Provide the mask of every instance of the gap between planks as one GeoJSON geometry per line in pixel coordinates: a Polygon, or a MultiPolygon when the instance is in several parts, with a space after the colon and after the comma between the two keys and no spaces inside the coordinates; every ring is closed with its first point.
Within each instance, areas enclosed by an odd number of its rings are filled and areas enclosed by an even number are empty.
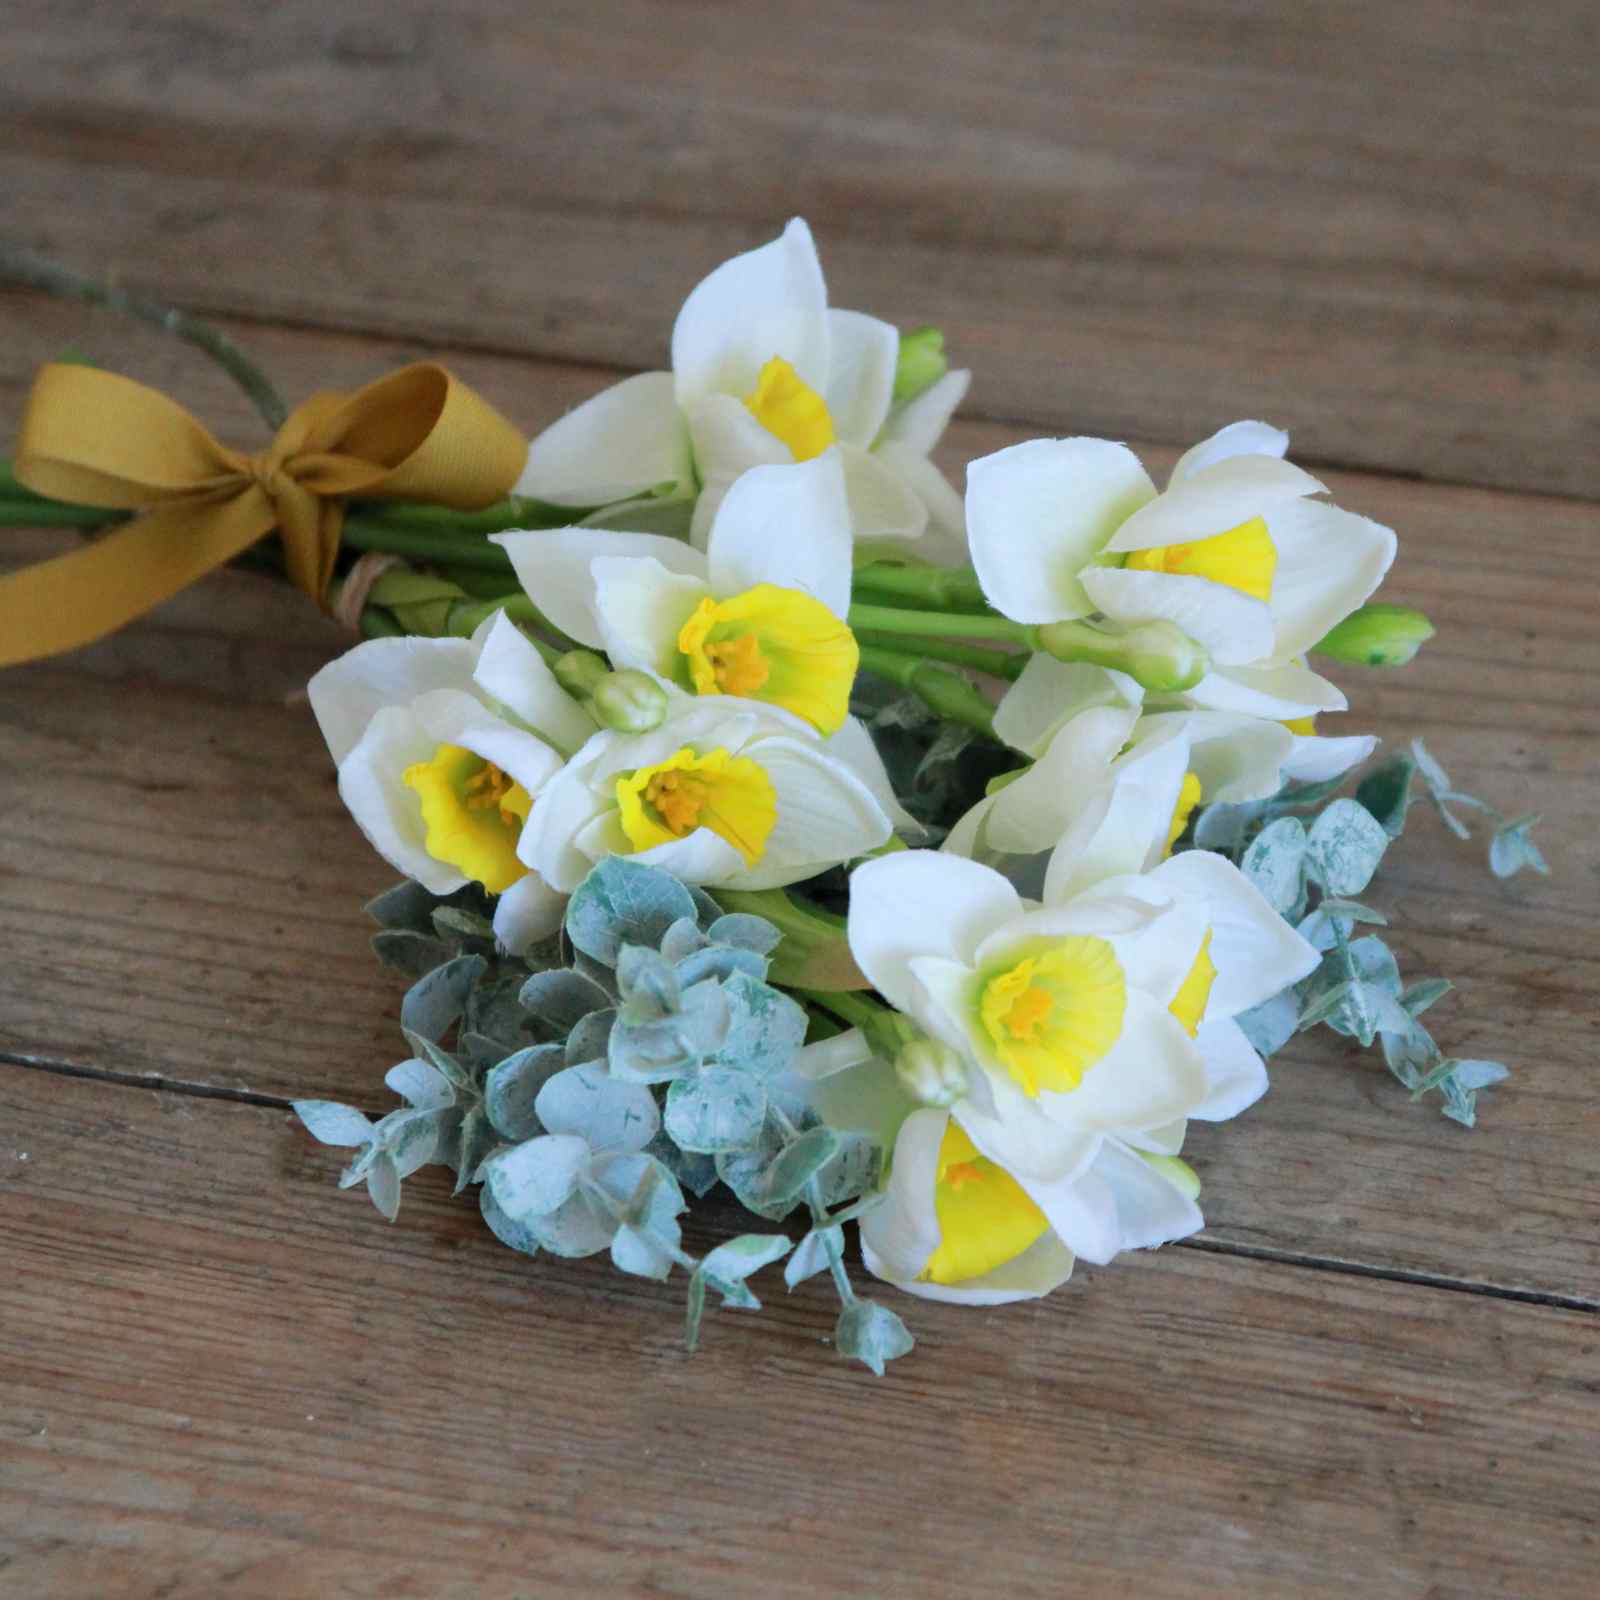
{"type": "MultiPolygon", "coordinates": [[[[1471,1282],[1422,1271],[1383,1267],[1279,1249],[1201,1238],[1173,1240],[1174,1247],[1300,1269],[1400,1284],[1534,1306],[1592,1314],[1600,1313],[1600,1300],[1471,1282]]],[[[281,1111],[293,1111],[293,1101],[284,1097],[247,1090],[213,1086],[151,1074],[127,1073],[38,1056],[0,1050],[0,1065],[121,1087],[178,1094],[281,1111]]]]}

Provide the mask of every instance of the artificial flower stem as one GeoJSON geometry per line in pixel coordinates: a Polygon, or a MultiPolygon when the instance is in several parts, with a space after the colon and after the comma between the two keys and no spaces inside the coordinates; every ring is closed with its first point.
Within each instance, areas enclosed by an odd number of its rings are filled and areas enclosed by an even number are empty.
{"type": "Polygon", "coordinates": [[[1013,680],[1020,675],[1029,657],[1023,653],[1011,653],[952,641],[915,638],[903,635],[867,631],[857,633],[858,643],[926,659],[941,661],[982,671],[992,676],[1013,680]]]}
{"type": "Polygon", "coordinates": [[[902,654],[876,646],[865,645],[860,648],[860,668],[887,678],[919,696],[933,711],[948,720],[958,722],[993,738],[994,708],[970,682],[955,672],[914,656],[902,654]]]}
{"type": "Polygon", "coordinates": [[[102,306],[142,320],[192,344],[210,356],[246,393],[269,428],[276,431],[288,416],[288,407],[264,372],[230,338],[208,324],[176,308],[169,307],[77,273],[61,265],[11,247],[0,247],[0,281],[23,285],[61,298],[78,300],[102,306]]]}
{"type": "Polygon", "coordinates": [[[352,505],[352,513],[367,521],[407,530],[432,530],[455,536],[567,526],[580,514],[568,508],[558,507],[528,497],[512,495],[479,510],[462,510],[417,502],[364,501],[352,505]]]}
{"type": "Polygon", "coordinates": [[[866,1029],[880,1025],[891,1013],[889,1008],[860,991],[822,991],[810,989],[795,989],[791,991],[807,1003],[831,1014],[850,1026],[866,1029]]]}
{"type": "Polygon", "coordinates": [[[948,568],[881,561],[872,561],[856,568],[852,580],[854,589],[871,592],[870,598],[889,597],[892,601],[912,601],[919,609],[984,613],[990,609],[982,588],[971,568],[948,568]]]}
{"type": "Polygon", "coordinates": [[[854,630],[919,635],[941,638],[968,638],[1002,640],[1036,648],[1036,628],[998,615],[978,615],[908,609],[864,603],[850,605],[847,621],[854,630]]]}

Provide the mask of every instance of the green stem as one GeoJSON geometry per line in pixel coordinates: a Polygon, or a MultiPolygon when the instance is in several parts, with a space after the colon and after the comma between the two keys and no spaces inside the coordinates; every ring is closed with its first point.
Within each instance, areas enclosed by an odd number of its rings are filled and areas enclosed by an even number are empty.
{"type": "Polygon", "coordinates": [[[856,630],[922,635],[938,638],[971,638],[1004,640],[1036,648],[1036,628],[998,615],[975,615],[906,609],[862,603],[850,605],[847,621],[856,630]]]}
{"type": "Polygon", "coordinates": [[[857,635],[858,643],[917,657],[963,666],[1013,681],[1020,675],[1029,658],[1027,654],[1009,652],[944,640],[924,640],[906,635],[865,631],[857,635]]]}
{"type": "Polygon", "coordinates": [[[891,603],[910,601],[921,609],[941,611],[989,612],[988,602],[974,572],[969,568],[954,569],[874,560],[856,568],[853,577],[853,588],[872,592],[872,598],[887,596],[891,603]]]}
{"type": "Polygon", "coordinates": [[[364,501],[352,504],[350,511],[364,521],[404,530],[439,532],[456,536],[569,526],[581,513],[522,496],[513,495],[473,512],[415,502],[364,501]]]}
{"type": "Polygon", "coordinates": [[[994,736],[994,708],[973,685],[957,673],[908,655],[903,655],[875,646],[862,646],[860,653],[860,668],[887,678],[919,696],[934,712],[947,720],[958,722],[990,737],[994,736]]]}
{"type": "Polygon", "coordinates": [[[365,515],[345,517],[341,541],[350,548],[364,551],[373,550],[447,567],[462,566],[514,577],[514,569],[509,557],[503,549],[475,535],[459,536],[440,529],[404,527],[392,522],[365,515]]]}
{"type": "Polygon", "coordinates": [[[128,515],[124,512],[37,499],[0,499],[0,527],[76,527],[90,529],[124,521],[128,515]]]}
{"type": "Polygon", "coordinates": [[[246,393],[269,428],[276,431],[288,416],[288,407],[265,374],[244,351],[220,331],[186,313],[75,272],[63,266],[14,248],[0,246],[0,280],[37,289],[54,296],[100,305],[144,321],[199,348],[211,357],[246,393]]]}
{"type": "Polygon", "coordinates": [[[404,636],[405,631],[385,608],[369,604],[363,609],[360,619],[360,630],[364,638],[371,639],[404,636]]]}
{"type": "Polygon", "coordinates": [[[875,1026],[893,1014],[891,1009],[860,991],[825,991],[797,988],[790,991],[806,1002],[834,1015],[849,1026],[867,1028],[875,1026]]]}

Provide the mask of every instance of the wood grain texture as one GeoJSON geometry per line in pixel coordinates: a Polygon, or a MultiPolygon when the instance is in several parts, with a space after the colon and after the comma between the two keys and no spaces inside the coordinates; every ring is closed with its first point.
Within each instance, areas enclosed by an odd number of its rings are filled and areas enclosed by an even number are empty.
{"type": "MultiPolygon", "coordinates": [[[[1540,810],[1555,879],[1497,883],[1486,870],[1483,841],[1459,844],[1422,809],[1369,897],[1396,914],[1395,944],[1409,973],[1454,977],[1463,991],[1437,1008],[1433,1025],[1448,1051],[1512,1062],[1513,1081],[1484,1099],[1484,1128],[1470,1134],[1407,1099],[1379,1064],[1322,1033],[1280,1056],[1270,1097],[1240,1121],[1193,1132],[1213,1242],[1600,1303],[1600,1236],[1592,1204],[1600,1174],[1600,1112],[1589,1071],[1600,1021],[1590,899],[1600,866],[1595,709],[1586,689],[1600,663],[1592,620],[1600,595],[1586,565],[1598,518],[1576,503],[1333,473],[1337,500],[1398,527],[1402,554],[1387,592],[1430,610],[1441,634],[1404,673],[1346,671],[1353,729],[1373,727],[1395,742],[1420,732],[1461,783],[1512,813],[1540,810]]],[[[344,813],[308,709],[286,702],[344,639],[293,596],[258,578],[221,575],[116,638],[72,656],[0,676],[0,725],[13,760],[0,775],[0,942],[14,954],[0,978],[0,1053],[284,1098],[325,1095],[382,1108],[381,1072],[397,1057],[400,980],[372,961],[360,903],[391,879],[344,813]]],[[[99,317],[87,337],[101,356],[170,385],[202,414],[253,437],[244,403],[198,358],[99,317]]],[[[380,343],[264,329],[252,340],[290,393],[366,379],[403,351],[380,343]]],[[[452,366],[530,426],[605,381],[599,372],[450,354],[452,366]]],[[[949,467],[1020,437],[1015,428],[958,423],[945,453],[949,467]]],[[[73,342],[65,311],[40,307],[39,341],[73,342]]],[[[19,368],[0,367],[0,403],[14,395],[19,368]]]]}
{"type": "Polygon", "coordinates": [[[713,1314],[699,1355],[679,1347],[679,1288],[619,1278],[605,1262],[526,1261],[500,1248],[439,1182],[415,1180],[393,1229],[330,1183],[336,1162],[280,1113],[0,1067],[0,1127],[0,1166],[0,1218],[13,1266],[0,1289],[0,1564],[8,1594],[224,1600],[271,1596],[506,1597],[568,1592],[620,1595],[970,1594],[973,1583],[1011,1595],[1325,1596],[1367,1593],[1402,1600],[1584,1592],[1594,1565],[1591,1440],[1600,1421],[1594,1318],[1471,1295],[1170,1251],[1087,1273],[1050,1300],[989,1313],[911,1304],[921,1349],[880,1383],[825,1348],[833,1310],[817,1280],[753,1316],[713,1314]]]}
{"type": "Polygon", "coordinates": [[[201,308],[634,368],[662,360],[671,315],[704,271],[801,212],[817,226],[835,300],[903,322],[939,321],[976,374],[974,413],[1064,430],[1189,441],[1232,415],[1269,415],[1296,429],[1306,459],[1571,495],[1600,493],[1600,170],[1588,156],[1600,121],[1593,5],[1559,0],[1511,13],[1489,1],[1401,8],[1375,0],[1325,7],[1165,4],[868,5],[828,0],[805,11],[703,0],[435,6],[402,0],[377,14],[297,0],[263,10],[179,0],[136,8],[29,0],[15,7],[0,77],[9,133],[0,164],[11,235],[88,268],[107,267],[201,308]]]}

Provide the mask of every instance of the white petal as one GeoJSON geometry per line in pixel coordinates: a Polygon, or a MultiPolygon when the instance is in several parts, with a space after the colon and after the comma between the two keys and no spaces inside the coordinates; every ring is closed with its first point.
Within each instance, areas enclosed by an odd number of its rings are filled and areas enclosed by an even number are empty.
{"type": "MultiPolygon", "coordinates": [[[[1122,1246],[1114,1192],[1092,1169],[1068,1183],[1050,1183],[1019,1177],[1017,1181],[1046,1217],[1054,1234],[1080,1259],[1096,1264],[1109,1264],[1122,1246]]],[[[1097,1154],[1095,1167],[1102,1158],[1097,1154]]]]}
{"type": "Polygon", "coordinates": [[[981,1153],[1006,1168],[1021,1182],[1072,1182],[1089,1169],[1102,1143],[1103,1134],[1052,1117],[1038,1100],[1028,1098],[1010,1079],[987,1073],[984,1080],[993,1110],[984,1110],[975,1095],[959,1103],[959,1119],[981,1153]]]}
{"type": "Polygon", "coordinates": [[[495,908],[493,924],[497,942],[512,955],[520,955],[532,944],[550,937],[560,928],[568,898],[551,889],[536,872],[531,870],[500,895],[495,908]]]}
{"type": "Polygon", "coordinates": [[[476,696],[457,690],[438,690],[417,698],[411,707],[416,720],[435,744],[450,744],[465,748],[496,765],[535,796],[563,766],[562,757],[538,736],[514,726],[487,709],[476,696]]]}
{"type": "Polygon", "coordinates": [[[765,770],[777,794],[777,817],[761,861],[739,873],[735,886],[749,888],[775,887],[796,881],[828,866],[858,857],[886,842],[892,833],[890,820],[864,784],[839,763],[829,759],[818,742],[779,736],[761,739],[748,747],[748,754],[765,770]]]}
{"type": "Polygon", "coordinates": [[[1070,1250],[1051,1232],[1046,1232],[1026,1251],[981,1278],[953,1285],[893,1278],[880,1257],[863,1241],[863,1262],[871,1272],[914,1296],[940,1302],[985,1307],[1042,1297],[1069,1280],[1075,1260],[1070,1250]]]}
{"type": "Polygon", "coordinates": [[[1138,741],[1161,736],[1169,727],[1181,727],[1190,744],[1189,768],[1200,781],[1204,803],[1237,803],[1272,796],[1282,784],[1281,769],[1294,744],[1294,736],[1278,722],[1220,712],[1192,711],[1156,714],[1143,719],[1135,736],[1138,741]]]}
{"type": "Polygon", "coordinates": [[[1267,518],[1269,532],[1279,556],[1269,604],[1276,624],[1275,654],[1279,658],[1299,656],[1314,647],[1331,628],[1362,604],[1382,582],[1396,554],[1396,536],[1387,527],[1320,502],[1293,502],[1274,509],[1267,518]]]}
{"type": "Polygon", "coordinates": [[[1108,1053],[1087,1070],[1077,1088],[1065,1094],[1042,1091],[1040,1098],[1048,1114],[1081,1131],[1113,1135],[1136,1131],[1188,1115],[1204,1098],[1207,1084],[1203,1062],[1192,1041],[1166,1009],[1139,990],[1128,989],[1122,1035],[1108,1053]]]}
{"type": "MultiPolygon", "coordinates": [[[[537,871],[544,880],[559,892],[570,894],[582,881],[594,862],[575,845],[576,838],[598,816],[614,806],[614,801],[594,794],[577,764],[570,764],[542,790],[517,843],[519,858],[537,871]]],[[[595,737],[600,740],[614,740],[616,735],[602,734],[595,737]]]]}
{"type": "Polygon", "coordinates": [[[705,548],[711,526],[729,489],[743,473],[757,466],[794,464],[790,448],[762,426],[740,398],[714,393],[693,404],[688,413],[701,487],[691,522],[690,541],[696,548],[705,548]]]}
{"type": "Polygon", "coordinates": [[[1174,466],[1169,478],[1169,487],[1175,487],[1186,479],[1224,459],[1239,455],[1258,455],[1283,458],[1290,442],[1288,433],[1265,423],[1254,421],[1240,421],[1226,426],[1185,453],[1174,466]]]}
{"type": "Polygon", "coordinates": [[[1376,747],[1378,740],[1374,735],[1340,737],[1292,736],[1292,749],[1280,766],[1284,780],[1306,783],[1325,781],[1343,774],[1367,759],[1376,747]]]}
{"type": "Polygon", "coordinates": [[[941,1240],[934,1207],[939,1151],[950,1115],[945,1111],[926,1108],[912,1112],[901,1125],[894,1146],[890,1180],[883,1200],[861,1219],[860,1232],[864,1247],[869,1244],[883,1269],[879,1274],[895,1281],[912,1281],[922,1271],[941,1240]]]}
{"type": "MultiPolygon", "coordinates": [[[[891,1065],[870,1055],[865,1062],[854,1067],[804,1082],[795,1081],[823,1121],[838,1131],[862,1133],[887,1149],[892,1148],[902,1123],[918,1106],[908,1095],[891,1065]]],[[[802,1050],[802,1056],[820,1046],[812,1045],[802,1050]]]]}
{"type": "Polygon", "coordinates": [[[672,362],[679,403],[687,407],[707,394],[720,393],[741,397],[755,389],[761,369],[774,355],[787,359],[806,383],[820,392],[826,384],[829,360],[826,289],[812,237],[805,221],[795,218],[777,240],[723,262],[695,287],[681,309],[672,332],[672,362]]]}
{"type": "Polygon", "coordinates": [[[1207,1092],[1203,1101],[1192,1109],[1190,1115],[1195,1119],[1214,1122],[1231,1119],[1259,1099],[1268,1089],[1268,1069],[1236,1022],[1227,1017],[1201,1024],[1196,1040],[1206,1066],[1207,1092]]]}
{"type": "Polygon", "coordinates": [[[1203,539],[1223,533],[1292,499],[1323,492],[1323,485],[1308,473],[1272,455],[1231,455],[1192,472],[1162,496],[1146,505],[1121,526],[1108,547],[1119,552],[1203,539]]]}
{"type": "Polygon", "coordinates": [[[1138,708],[1143,701],[1143,689],[1126,675],[1082,663],[1063,663],[1040,651],[1031,655],[1020,676],[1003,695],[996,712],[994,725],[997,737],[1026,754],[1037,757],[1053,735],[1068,720],[1089,707],[1123,705],[1138,708]]]}
{"type": "Polygon", "coordinates": [[[1096,609],[1118,622],[1133,624],[1162,618],[1174,622],[1207,649],[1218,665],[1248,664],[1271,658],[1275,640],[1273,616],[1268,604],[1232,588],[1201,577],[1130,569],[1098,568],[1083,573],[1082,586],[1096,609]]]}
{"type": "Polygon", "coordinates": [[[602,506],[653,491],[668,495],[692,495],[694,482],[688,427],[676,399],[672,373],[650,372],[630,377],[592,397],[535,437],[515,492],[558,505],[578,507],[602,506]]]}
{"type": "Polygon", "coordinates": [[[898,1009],[910,1010],[922,991],[910,971],[910,960],[921,955],[937,955],[969,965],[978,946],[988,934],[1020,915],[1023,904],[1011,885],[994,870],[960,858],[927,851],[906,851],[863,864],[851,874],[848,935],[853,956],[874,987],[898,1009]]]}
{"type": "Polygon", "coordinates": [[[1107,1141],[1091,1170],[1091,1176],[1105,1183],[1114,1202],[1121,1250],[1151,1248],[1199,1232],[1205,1221],[1198,1205],[1136,1154],[1113,1141],[1107,1141]]]}
{"type": "Polygon", "coordinates": [[[772,885],[764,883],[757,885],[749,883],[742,855],[719,835],[702,826],[684,837],[633,853],[629,859],[661,868],[688,883],[700,885],[746,887],[767,887],[772,885]]]}
{"type": "Polygon", "coordinates": [[[848,717],[839,729],[822,743],[829,756],[845,765],[866,787],[889,818],[896,833],[914,841],[925,837],[927,831],[899,802],[880,754],[868,731],[858,718],[848,717]]]}
{"type": "Polygon", "coordinates": [[[1034,766],[995,795],[986,840],[996,850],[1016,854],[1036,853],[1052,849],[1098,785],[1109,780],[1111,765],[1127,742],[1140,716],[1135,708],[1101,706],[1083,711],[1060,728],[1034,766]]]}
{"type": "Polygon", "coordinates": [[[615,667],[638,668],[672,678],[683,659],[677,643],[681,628],[711,590],[703,580],[670,571],[655,558],[602,555],[590,563],[595,586],[595,609],[600,624],[603,647],[615,667]]]}
{"type": "Polygon", "coordinates": [[[851,527],[856,540],[921,538],[927,524],[927,509],[922,499],[896,471],[891,460],[850,444],[842,444],[838,447],[843,466],[851,527]]]}
{"type": "Polygon", "coordinates": [[[479,689],[548,740],[566,751],[576,751],[597,730],[593,718],[559,685],[543,657],[517,626],[499,611],[484,638],[472,679],[479,689]]]}
{"type": "Polygon", "coordinates": [[[373,848],[393,866],[435,895],[451,894],[468,882],[459,870],[433,858],[425,848],[426,833],[417,796],[403,783],[403,774],[410,765],[432,759],[438,744],[408,707],[388,707],[378,711],[339,769],[339,794],[373,848]]]}
{"type": "Polygon", "coordinates": [[[760,466],[748,470],[732,485],[717,511],[706,544],[709,581],[719,597],[730,597],[764,583],[802,591],[822,602],[842,620],[849,609],[852,567],[852,535],[843,468],[838,451],[831,449],[815,459],[800,464],[760,466]]]}
{"type": "Polygon", "coordinates": [[[1156,490],[1135,455],[1123,445],[1096,438],[1027,441],[974,461],[968,468],[966,509],[973,564],[990,603],[1015,621],[1041,623],[1081,617],[1095,608],[1079,581],[1080,574],[1130,516],[1154,497],[1156,490]]]}
{"type": "Polygon", "coordinates": [[[1196,707],[1254,716],[1278,721],[1346,709],[1348,701],[1336,686],[1309,669],[1294,664],[1265,667],[1227,667],[1212,670],[1184,696],[1196,707]]]}
{"type": "Polygon", "coordinates": [[[871,453],[922,502],[927,518],[927,528],[918,547],[918,555],[941,565],[962,565],[967,559],[964,504],[961,496],[932,461],[897,443],[889,442],[880,445],[871,453]]]}
{"type": "Polygon", "coordinates": [[[888,416],[898,357],[899,333],[893,325],[859,312],[835,309],[827,312],[829,335],[829,370],[823,397],[839,441],[867,448],[874,443],[888,416]]]}
{"type": "Polygon", "coordinates": [[[1233,1016],[1256,1005],[1309,974],[1321,960],[1317,951],[1282,919],[1231,862],[1209,851],[1190,850],[1171,857],[1149,876],[1160,886],[1203,903],[1213,934],[1209,955],[1217,970],[1206,1012],[1206,1020],[1233,1016]]]}
{"type": "Polygon", "coordinates": [[[949,371],[915,398],[891,414],[882,431],[880,446],[894,444],[923,457],[928,456],[940,441],[953,415],[968,391],[972,374],[966,370],[949,371]]]}
{"type": "Polygon", "coordinates": [[[601,648],[604,634],[595,608],[595,583],[591,566],[597,556],[653,557],[670,571],[705,580],[705,557],[686,544],[659,535],[572,527],[565,529],[511,532],[489,536],[507,551],[521,586],[552,624],[578,644],[591,648],[601,648]]]}
{"type": "Polygon", "coordinates": [[[319,670],[309,682],[307,691],[314,715],[336,765],[341,765],[378,711],[385,706],[403,705],[431,689],[469,687],[478,651],[465,639],[406,638],[374,639],[355,646],[319,670]]]}

